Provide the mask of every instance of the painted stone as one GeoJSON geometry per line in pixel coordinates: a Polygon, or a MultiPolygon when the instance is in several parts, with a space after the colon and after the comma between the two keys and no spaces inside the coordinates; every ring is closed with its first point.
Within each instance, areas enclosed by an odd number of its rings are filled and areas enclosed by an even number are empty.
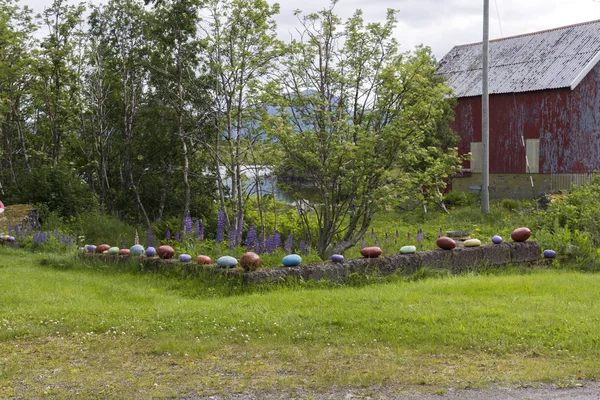
{"type": "Polygon", "coordinates": [[[464,247],[476,247],[481,246],[481,241],[478,239],[469,239],[463,242],[464,247]]]}
{"type": "Polygon", "coordinates": [[[378,247],[366,247],[362,249],[361,248],[360,252],[363,257],[370,258],[375,258],[379,257],[382,253],[382,250],[378,247]]]}
{"type": "Polygon", "coordinates": [[[455,248],[456,247],[456,243],[452,238],[441,236],[443,237],[438,238],[436,242],[439,248],[447,250],[451,250],[455,248]]]}
{"type": "Polygon", "coordinates": [[[282,260],[282,264],[285,266],[296,266],[301,264],[302,260],[301,256],[300,256],[296,254],[292,254],[285,256],[282,260]]]}
{"type": "Polygon", "coordinates": [[[400,253],[403,254],[411,254],[416,252],[416,247],[413,245],[407,245],[400,248],[400,253]]]}
{"type": "Polygon", "coordinates": [[[183,253],[179,255],[179,261],[182,262],[190,262],[192,258],[191,255],[183,253]]]}
{"type": "Polygon", "coordinates": [[[544,250],[543,254],[545,258],[555,258],[557,254],[556,251],[551,249],[546,249],[548,250],[544,250]]]}
{"type": "Polygon", "coordinates": [[[79,247],[79,249],[78,250],[82,253],[86,252],[85,247],[79,247]]]}
{"type": "Polygon", "coordinates": [[[3,203],[0,200],[0,214],[4,212],[5,211],[5,207],[3,203]]]}
{"type": "Polygon", "coordinates": [[[344,256],[340,254],[333,254],[331,257],[331,261],[334,262],[343,262],[344,260],[344,256]]]}
{"type": "Polygon", "coordinates": [[[162,259],[170,259],[174,256],[175,252],[173,248],[171,246],[165,245],[161,245],[157,250],[157,255],[162,259]]]}
{"type": "Polygon", "coordinates": [[[133,245],[130,249],[130,254],[135,256],[139,256],[144,254],[144,248],[142,245],[136,244],[137,245],[133,245]]]}
{"type": "Polygon", "coordinates": [[[96,252],[101,254],[105,252],[106,251],[111,248],[111,246],[107,244],[102,244],[98,246],[97,246],[95,250],[96,252]]]}
{"type": "Polygon", "coordinates": [[[157,255],[157,252],[155,248],[151,246],[147,248],[145,253],[147,257],[153,257],[157,255]]]}
{"type": "Polygon", "coordinates": [[[118,254],[120,249],[116,246],[112,247],[111,247],[107,250],[107,254],[114,255],[118,254]]]}
{"type": "Polygon", "coordinates": [[[492,238],[492,243],[497,244],[501,244],[503,242],[503,238],[497,235],[494,235],[492,238]]]}
{"type": "Polygon", "coordinates": [[[6,239],[10,236],[8,235],[3,235],[2,238],[2,240],[8,240],[6,239]]]}
{"type": "Polygon", "coordinates": [[[9,242],[13,242],[15,241],[15,237],[13,236],[8,236],[6,240],[9,242]]]}
{"type": "Polygon", "coordinates": [[[519,242],[523,242],[527,240],[531,235],[531,231],[529,228],[525,227],[521,227],[521,228],[516,229],[511,233],[511,237],[513,241],[519,242]]]}
{"type": "Polygon", "coordinates": [[[197,257],[197,263],[200,264],[208,264],[212,263],[212,262],[211,258],[205,255],[200,255],[198,256],[197,257]]]}
{"type": "Polygon", "coordinates": [[[253,252],[245,252],[240,259],[240,265],[247,271],[253,271],[257,269],[261,264],[261,259],[259,255],[253,252]]]}
{"type": "Polygon", "coordinates": [[[118,252],[119,255],[124,255],[128,256],[132,254],[131,253],[130,249],[127,249],[123,248],[125,249],[120,249],[118,252]]]}
{"type": "Polygon", "coordinates": [[[95,253],[96,249],[97,246],[95,245],[87,245],[86,244],[85,249],[88,253],[95,253]]]}
{"type": "Polygon", "coordinates": [[[229,256],[222,256],[217,260],[217,264],[221,267],[226,268],[234,267],[238,264],[238,260],[236,258],[229,256]]]}

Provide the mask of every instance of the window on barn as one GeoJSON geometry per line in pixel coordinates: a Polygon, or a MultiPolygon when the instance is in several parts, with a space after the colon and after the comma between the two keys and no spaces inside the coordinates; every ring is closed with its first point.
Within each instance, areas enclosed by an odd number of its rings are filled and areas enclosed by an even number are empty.
{"type": "Polygon", "coordinates": [[[482,142],[471,142],[470,146],[471,158],[471,163],[470,161],[471,168],[471,172],[476,173],[482,173],[482,142]]]}
{"type": "Polygon", "coordinates": [[[526,139],[526,154],[529,167],[526,171],[526,173],[539,173],[539,149],[540,139],[526,139]]]}

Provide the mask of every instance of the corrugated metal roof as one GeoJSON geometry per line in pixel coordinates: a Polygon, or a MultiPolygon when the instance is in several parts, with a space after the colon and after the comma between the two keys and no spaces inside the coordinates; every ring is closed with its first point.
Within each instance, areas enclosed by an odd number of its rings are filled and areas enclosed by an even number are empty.
{"type": "MultiPolygon", "coordinates": [[[[490,41],[489,48],[489,94],[522,92],[561,88],[574,88],[600,59],[600,20],[580,24],[490,41]]],[[[440,60],[437,73],[447,76],[457,97],[480,96],[482,91],[482,43],[471,44],[456,46],[440,60]]]]}

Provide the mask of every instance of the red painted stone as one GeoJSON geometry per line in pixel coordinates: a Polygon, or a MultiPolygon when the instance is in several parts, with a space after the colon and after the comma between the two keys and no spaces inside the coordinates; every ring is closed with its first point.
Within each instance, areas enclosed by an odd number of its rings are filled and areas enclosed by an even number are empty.
{"type": "Polygon", "coordinates": [[[162,259],[169,259],[173,257],[175,253],[174,249],[170,246],[164,245],[158,248],[157,251],[158,256],[162,259]]]}
{"type": "Polygon", "coordinates": [[[511,237],[513,241],[519,242],[523,242],[527,240],[531,235],[531,231],[529,228],[525,227],[521,227],[521,228],[516,229],[511,233],[511,237]]]}
{"type": "Polygon", "coordinates": [[[120,255],[130,255],[130,250],[128,249],[122,248],[124,249],[120,249],[118,253],[120,255]]]}
{"type": "Polygon", "coordinates": [[[211,258],[205,255],[201,255],[197,256],[197,263],[200,264],[211,264],[212,262],[211,258]]]}
{"type": "Polygon", "coordinates": [[[98,253],[102,254],[103,253],[112,247],[108,244],[102,244],[97,246],[95,252],[98,253]]]}
{"type": "Polygon", "coordinates": [[[443,237],[438,238],[436,242],[439,248],[447,250],[451,250],[455,248],[456,246],[456,242],[452,238],[441,236],[443,237]]]}
{"type": "Polygon", "coordinates": [[[363,257],[370,258],[375,258],[379,257],[382,253],[382,250],[378,247],[366,247],[362,249],[361,248],[360,252],[363,257]]]}
{"type": "Polygon", "coordinates": [[[261,264],[261,259],[259,255],[253,252],[248,252],[244,254],[243,254],[241,258],[240,259],[240,264],[244,269],[245,270],[249,271],[253,271],[257,269],[261,264]]]}

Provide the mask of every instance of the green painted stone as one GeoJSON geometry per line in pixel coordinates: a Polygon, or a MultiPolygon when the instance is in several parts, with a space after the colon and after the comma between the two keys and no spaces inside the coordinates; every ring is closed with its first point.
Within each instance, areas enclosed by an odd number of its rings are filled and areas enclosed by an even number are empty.
{"type": "Polygon", "coordinates": [[[120,248],[115,246],[116,247],[112,247],[107,250],[107,254],[115,255],[119,253],[120,248]]]}
{"type": "Polygon", "coordinates": [[[411,254],[416,252],[416,247],[412,245],[407,245],[400,248],[400,253],[403,254],[411,254]]]}

